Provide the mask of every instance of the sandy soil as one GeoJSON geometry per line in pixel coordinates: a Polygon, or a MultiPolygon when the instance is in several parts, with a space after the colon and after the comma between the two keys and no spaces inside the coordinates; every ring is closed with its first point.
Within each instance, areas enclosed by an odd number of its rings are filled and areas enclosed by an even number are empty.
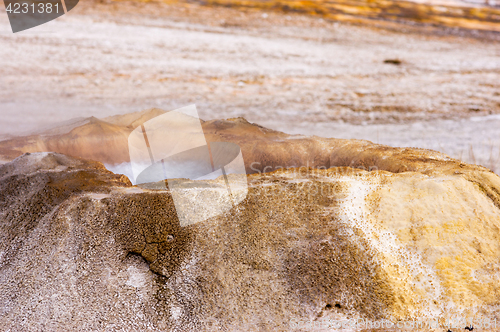
{"type": "Polygon", "coordinates": [[[243,11],[220,7],[212,8],[191,4],[140,4],[131,2],[107,3],[82,2],[69,14],[38,28],[12,35],[5,13],[0,13],[0,86],[1,135],[19,134],[47,124],[72,118],[92,115],[101,117],[155,107],[170,109],[196,102],[201,118],[208,119],[242,116],[253,122],[292,133],[314,134],[332,137],[365,138],[394,146],[405,145],[432,148],[494,169],[500,158],[500,121],[496,114],[500,114],[500,43],[490,36],[461,36],[444,30],[388,24],[386,28],[364,27],[295,14],[284,14],[251,10],[243,11]],[[399,60],[400,65],[385,63],[386,60],[399,60]]]}

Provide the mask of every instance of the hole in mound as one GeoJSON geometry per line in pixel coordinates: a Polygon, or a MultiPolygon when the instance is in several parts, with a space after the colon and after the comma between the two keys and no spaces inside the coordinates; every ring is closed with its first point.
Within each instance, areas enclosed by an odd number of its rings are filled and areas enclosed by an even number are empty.
{"type": "Polygon", "coordinates": [[[335,304],[336,309],[337,308],[341,308],[341,306],[338,302],[337,304],[335,304]]]}

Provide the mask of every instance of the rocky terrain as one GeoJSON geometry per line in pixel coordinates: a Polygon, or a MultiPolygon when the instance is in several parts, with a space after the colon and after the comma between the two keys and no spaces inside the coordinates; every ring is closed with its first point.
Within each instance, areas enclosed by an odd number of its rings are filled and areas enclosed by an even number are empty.
{"type": "MultiPolygon", "coordinates": [[[[26,154],[0,167],[0,324],[2,331],[119,331],[264,331],[317,331],[296,323],[300,321],[322,323],[358,318],[378,320],[440,319],[441,323],[454,315],[470,318],[498,318],[498,278],[500,250],[500,178],[484,169],[446,161],[435,164],[435,155],[420,151],[422,172],[368,171],[336,167],[325,170],[281,170],[271,173],[250,175],[248,197],[226,213],[186,227],[180,227],[169,192],[134,188],[125,176],[110,173],[101,164],[53,153],[26,154]]],[[[386,168],[399,168],[398,158],[387,156],[386,168]]]]}
{"type": "MultiPolygon", "coordinates": [[[[436,331],[447,331],[446,318],[500,320],[500,178],[490,170],[500,171],[500,146],[499,43],[495,16],[470,27],[484,10],[442,7],[431,1],[423,5],[450,13],[426,18],[414,24],[400,23],[397,15],[408,18],[407,3],[377,2],[391,7],[396,18],[372,17],[375,1],[365,8],[369,20],[359,18],[360,2],[344,1],[343,11],[358,11],[351,17],[277,8],[262,8],[250,2],[228,4],[221,0],[213,7],[188,2],[82,1],[71,13],[40,28],[12,35],[5,15],[0,11],[0,85],[0,283],[0,331],[324,331],[330,323],[354,319],[439,322],[436,331]],[[153,184],[137,187],[131,174],[127,141],[130,131],[165,111],[196,102],[207,142],[233,142],[240,146],[248,175],[248,196],[222,214],[182,227],[170,192],[153,184]],[[432,24],[449,15],[440,27],[432,24]]],[[[223,179],[188,182],[190,189],[205,195],[223,179]]],[[[314,2],[292,1],[306,8],[314,2]]],[[[349,330],[371,331],[367,326],[349,330]]]]}
{"type": "MultiPolygon", "coordinates": [[[[1,150],[5,157],[18,157],[0,167],[0,324],[5,331],[92,331],[125,329],[131,331],[242,331],[315,331],[296,322],[315,322],[319,324],[354,319],[405,321],[416,319],[444,321],[455,316],[471,319],[500,319],[498,308],[498,278],[500,250],[500,178],[486,168],[470,165],[433,151],[383,146],[366,141],[294,136],[270,130],[240,118],[201,122],[208,142],[222,141],[240,144],[248,174],[248,193],[245,199],[223,214],[183,227],[179,223],[170,191],[134,187],[126,176],[110,173],[100,162],[81,159],[77,155],[122,165],[127,153],[126,136],[132,129],[164,111],[152,110],[99,120],[95,118],[79,120],[29,136],[3,142],[1,150]],[[74,156],[48,152],[29,153],[44,150],[57,150],[74,156]]],[[[205,191],[217,180],[193,181],[189,188],[205,191]]]]}

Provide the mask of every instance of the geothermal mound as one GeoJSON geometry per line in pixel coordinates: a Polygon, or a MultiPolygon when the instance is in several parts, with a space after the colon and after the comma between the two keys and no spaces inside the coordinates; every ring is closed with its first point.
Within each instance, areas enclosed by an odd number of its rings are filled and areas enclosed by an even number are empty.
{"type": "MultiPolygon", "coordinates": [[[[285,135],[239,119],[208,121],[201,123],[208,142],[236,142],[243,152],[249,189],[246,198],[223,213],[181,228],[170,190],[133,186],[127,177],[109,172],[100,162],[115,164],[128,163],[127,138],[131,130],[164,111],[149,111],[104,119],[81,119],[29,136],[0,141],[0,155],[15,160],[0,166],[0,322],[1,331],[103,331],[114,330],[141,331],[312,331],[338,327],[337,323],[355,320],[400,322],[414,320],[437,323],[442,329],[450,318],[493,320],[499,318],[500,281],[500,177],[483,167],[465,164],[433,151],[387,147],[363,141],[285,135]]],[[[222,179],[188,182],[188,188],[202,192],[222,179]]],[[[357,325],[352,329],[363,330],[371,325],[357,325]]]]}
{"type": "Polygon", "coordinates": [[[500,178],[484,169],[463,165],[460,172],[450,172],[450,166],[434,167],[433,161],[427,162],[427,174],[408,172],[367,171],[345,167],[322,169],[292,169],[248,176],[249,190],[246,199],[225,213],[196,224],[180,227],[169,191],[149,190],[132,186],[126,177],[109,172],[101,164],[54,153],[24,154],[0,168],[0,323],[3,331],[93,331],[116,330],[139,331],[291,331],[316,331],[318,327],[350,319],[405,321],[415,319],[443,320],[454,316],[498,318],[500,253],[500,213],[496,197],[500,189],[500,178]]]}

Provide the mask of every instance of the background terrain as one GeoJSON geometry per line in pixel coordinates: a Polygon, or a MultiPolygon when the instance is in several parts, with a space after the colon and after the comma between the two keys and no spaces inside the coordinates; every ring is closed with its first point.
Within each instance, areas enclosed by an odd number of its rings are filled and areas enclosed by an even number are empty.
{"type": "Polygon", "coordinates": [[[446,21],[401,13],[392,17],[376,17],[353,10],[350,16],[331,9],[329,13],[309,10],[311,5],[324,5],[331,2],[293,2],[301,8],[284,8],[271,1],[231,2],[224,6],[204,5],[194,2],[100,2],[86,1],[80,3],[71,13],[37,28],[12,35],[5,13],[0,13],[0,55],[2,59],[0,70],[0,108],[2,116],[0,133],[4,138],[27,133],[44,126],[77,117],[102,117],[156,107],[167,110],[195,103],[203,120],[240,116],[270,128],[290,133],[342,138],[357,138],[394,146],[411,146],[435,149],[468,162],[479,163],[498,172],[500,161],[500,47],[495,7],[471,7],[465,23],[457,18],[446,21]],[[469,23],[479,18],[479,26],[469,23]]]}

